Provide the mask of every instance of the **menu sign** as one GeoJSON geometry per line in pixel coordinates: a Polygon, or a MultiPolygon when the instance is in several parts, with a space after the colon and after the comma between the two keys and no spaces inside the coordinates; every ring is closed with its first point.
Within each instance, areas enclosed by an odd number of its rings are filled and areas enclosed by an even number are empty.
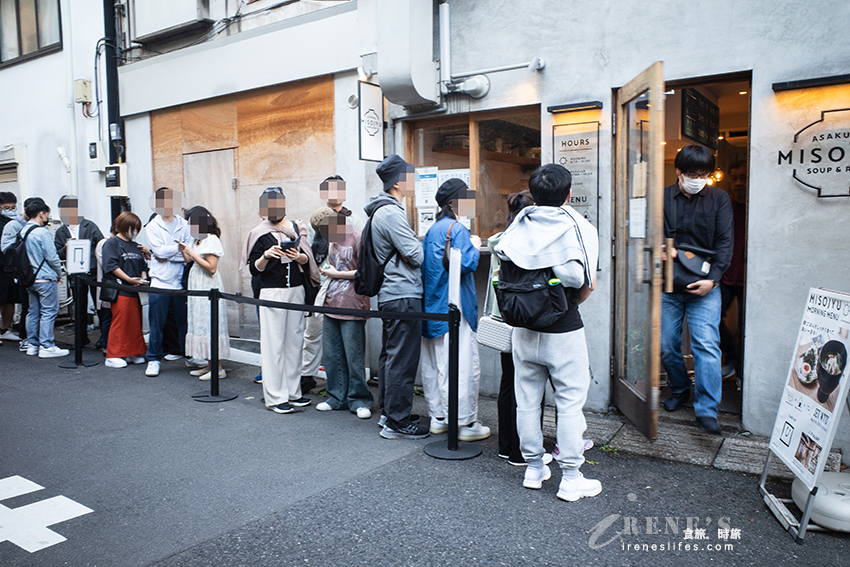
{"type": "Polygon", "coordinates": [[[687,88],[682,90],[681,119],[682,134],[696,141],[713,149],[718,149],[719,123],[719,107],[695,89],[687,88]]]}
{"type": "Polygon", "coordinates": [[[553,126],[553,151],[554,161],[568,169],[572,176],[571,198],[569,204],[595,226],[598,226],[598,209],[599,135],[599,122],[582,123],[558,125],[553,126]]]}
{"type": "Polygon", "coordinates": [[[829,450],[833,441],[850,383],[846,370],[850,348],[850,295],[822,289],[811,288],[807,302],[770,442],[770,448],[810,490],[816,486],[826,463],[829,450]]]}

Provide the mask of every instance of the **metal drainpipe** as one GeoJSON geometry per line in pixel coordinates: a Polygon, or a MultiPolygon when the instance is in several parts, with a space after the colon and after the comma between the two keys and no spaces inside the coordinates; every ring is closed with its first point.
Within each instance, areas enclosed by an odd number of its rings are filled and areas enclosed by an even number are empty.
{"type": "MultiPolygon", "coordinates": [[[[118,66],[116,46],[118,41],[115,22],[115,0],[103,0],[104,34],[106,41],[104,53],[106,76],[107,131],[109,131],[109,124],[117,124],[122,135],[123,155],[119,155],[110,137],[108,142],[109,152],[109,163],[114,164],[125,161],[123,157],[126,153],[126,134],[124,130],[124,122],[120,116],[117,66],[118,66]]],[[[111,216],[113,220],[122,212],[122,208],[125,198],[119,197],[111,197],[111,216]]]]}
{"type": "Polygon", "coordinates": [[[66,75],[65,73],[67,102],[69,109],[69,153],[70,169],[69,173],[70,181],[70,195],[79,195],[78,183],[77,142],[76,111],[76,104],[74,100],[74,76],[73,53],[72,26],[70,0],[63,0],[62,4],[63,36],[63,48],[65,59],[66,75]]]}

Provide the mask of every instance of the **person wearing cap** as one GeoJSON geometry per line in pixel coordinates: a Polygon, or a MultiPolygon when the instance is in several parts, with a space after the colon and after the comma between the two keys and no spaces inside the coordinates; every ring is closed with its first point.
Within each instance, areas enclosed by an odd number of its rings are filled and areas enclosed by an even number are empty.
{"type": "MultiPolygon", "coordinates": [[[[478,324],[477,297],[474,282],[474,273],[479,263],[481,239],[471,233],[458,217],[475,217],[475,195],[462,180],[453,177],[442,184],[435,195],[439,208],[435,223],[429,228],[423,243],[424,259],[422,270],[425,311],[429,313],[448,313],[449,301],[449,273],[443,262],[446,245],[461,251],[461,321],[459,333],[458,396],[458,440],[475,441],[488,438],[491,430],[478,421],[478,399],[480,379],[479,355],[476,334],[478,324]]],[[[424,321],[421,349],[421,372],[423,388],[431,416],[430,433],[439,434],[447,431],[448,402],[448,323],[443,321],[424,321]]]]}
{"type": "MultiPolygon", "coordinates": [[[[80,215],[78,205],[79,201],[77,196],[71,195],[66,195],[59,199],[58,204],[62,226],[58,228],[54,236],[54,242],[60,259],[67,264],[66,253],[68,240],[90,240],[90,269],[87,276],[94,278],[97,272],[96,247],[99,241],[103,240],[104,236],[98,226],[92,221],[80,215]]],[[[96,286],[84,286],[89,288],[93,306],[97,303],[96,292],[96,286]]],[[[84,344],[88,344],[89,340],[86,335],[84,344]]],[[[72,284],[76,276],[72,276],[70,279],[72,284]]]]}
{"type": "MultiPolygon", "coordinates": [[[[415,167],[394,154],[383,160],[376,170],[383,184],[383,192],[370,200],[364,210],[371,219],[372,244],[379,263],[385,264],[384,279],[377,297],[379,311],[410,313],[421,313],[423,309],[423,288],[420,268],[424,258],[422,246],[408,222],[401,200],[415,194],[415,167]]],[[[382,438],[422,439],[429,435],[429,429],[411,421],[414,381],[419,364],[422,327],[421,320],[384,319],[382,348],[379,360],[379,405],[383,408],[379,422],[382,438]]]]}

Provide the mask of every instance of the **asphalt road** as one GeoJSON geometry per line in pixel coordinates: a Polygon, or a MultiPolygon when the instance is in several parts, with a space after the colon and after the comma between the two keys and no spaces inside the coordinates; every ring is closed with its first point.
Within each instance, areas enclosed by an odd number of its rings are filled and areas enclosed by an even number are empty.
{"type": "MultiPolygon", "coordinates": [[[[9,344],[0,346],[0,480],[18,475],[45,488],[2,500],[0,538],[18,537],[11,522],[16,508],[61,495],[93,511],[49,527],[68,540],[31,553],[11,541],[0,541],[0,566],[170,566],[395,565],[706,565],[844,565],[850,548],[849,534],[811,534],[804,545],[796,545],[762,503],[755,477],[693,466],[618,455],[594,449],[587,453],[586,475],[603,481],[602,495],[570,504],[555,498],[560,475],[556,470],[540,492],[521,488],[522,471],[496,456],[494,402],[482,398],[481,413],[495,435],[482,443],[484,454],[468,461],[440,461],[423,454],[423,446],[444,436],[418,441],[384,440],[378,436],[377,416],[365,422],[346,412],[317,412],[312,406],[297,414],[279,415],[262,408],[260,387],[250,382],[257,368],[226,363],[230,376],[221,386],[240,395],[236,400],[218,404],[195,403],[189,396],[209,386],[190,377],[180,362],[164,363],[161,376],[147,379],[141,366],[115,370],[99,366],[76,370],[59,370],[57,361],[26,357],[9,344]],[[729,530],[729,539],[718,539],[718,527],[729,530]]],[[[773,490],[786,497],[789,485],[772,485],[773,490]]],[[[417,407],[424,412],[424,399],[417,397],[417,407]]]]}

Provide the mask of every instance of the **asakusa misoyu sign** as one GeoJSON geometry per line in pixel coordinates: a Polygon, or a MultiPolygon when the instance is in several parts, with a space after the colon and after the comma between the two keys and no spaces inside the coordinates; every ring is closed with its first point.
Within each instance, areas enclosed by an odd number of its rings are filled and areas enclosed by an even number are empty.
{"type": "Polygon", "coordinates": [[[806,126],[795,134],[792,147],[778,150],[777,165],[791,169],[793,179],[808,189],[816,191],[818,197],[843,197],[850,196],[850,108],[822,111],[820,119],[806,126]]]}

